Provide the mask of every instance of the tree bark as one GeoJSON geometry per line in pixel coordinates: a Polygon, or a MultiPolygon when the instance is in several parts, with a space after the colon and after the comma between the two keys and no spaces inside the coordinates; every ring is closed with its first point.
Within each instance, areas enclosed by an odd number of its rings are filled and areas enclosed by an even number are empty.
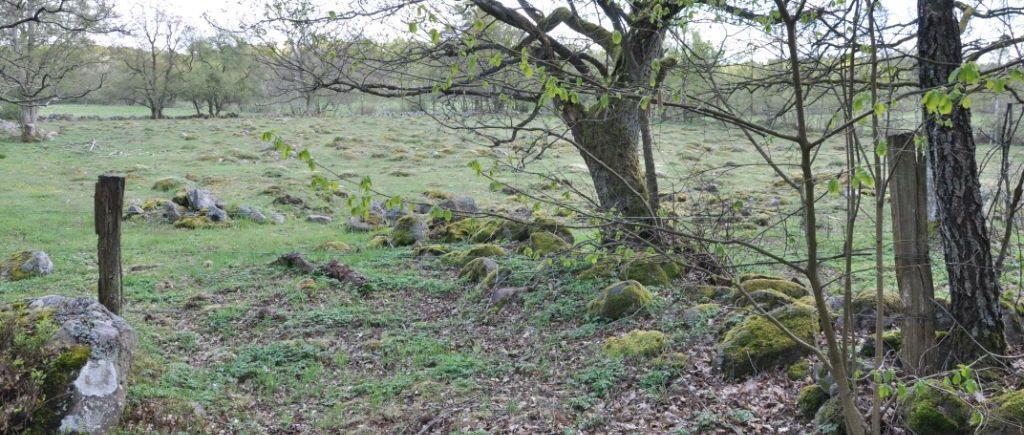
{"type": "Polygon", "coordinates": [[[20,114],[19,121],[21,129],[21,141],[26,143],[38,141],[41,137],[37,127],[38,117],[38,106],[28,104],[20,106],[20,114]]]}
{"type": "MultiPolygon", "coordinates": [[[[603,210],[618,213],[625,220],[650,222],[655,215],[648,206],[649,194],[639,160],[640,146],[640,111],[636,101],[625,99],[615,99],[605,108],[588,111],[586,117],[572,124],[571,131],[590,173],[600,206],[603,210]]],[[[639,228],[634,236],[647,237],[650,231],[639,228]]]]}
{"type": "MultiPolygon", "coordinates": [[[[975,153],[975,145],[971,127],[971,112],[956,102],[951,114],[944,116],[926,114],[925,127],[928,141],[929,163],[933,172],[939,225],[949,282],[953,316],[958,324],[950,334],[950,363],[965,363],[973,361],[989,352],[1004,353],[1006,348],[999,306],[999,277],[993,266],[990,239],[986,225],[975,153]]],[[[923,90],[947,86],[948,76],[963,63],[959,24],[954,17],[954,0],[918,0],[918,45],[920,86],[923,90]]]]}

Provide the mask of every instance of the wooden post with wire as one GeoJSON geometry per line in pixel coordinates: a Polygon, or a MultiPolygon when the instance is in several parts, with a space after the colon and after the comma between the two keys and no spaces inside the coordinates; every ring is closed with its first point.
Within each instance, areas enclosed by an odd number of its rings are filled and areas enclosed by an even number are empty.
{"type": "Polygon", "coordinates": [[[905,366],[913,373],[919,375],[929,374],[935,367],[935,356],[934,291],[928,244],[928,193],[925,154],[916,146],[914,133],[902,133],[887,137],[891,152],[889,157],[891,208],[896,277],[904,307],[903,336],[900,354],[905,366]]]}
{"type": "Polygon", "coordinates": [[[95,224],[95,229],[98,236],[98,263],[99,267],[98,296],[99,302],[115,314],[120,314],[122,303],[121,229],[121,224],[125,178],[117,175],[100,175],[96,184],[94,200],[95,224]]]}

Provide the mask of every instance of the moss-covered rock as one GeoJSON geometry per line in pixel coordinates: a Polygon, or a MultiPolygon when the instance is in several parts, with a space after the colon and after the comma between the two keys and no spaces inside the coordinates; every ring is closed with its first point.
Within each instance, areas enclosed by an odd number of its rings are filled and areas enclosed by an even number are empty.
{"type": "Polygon", "coordinates": [[[413,255],[417,257],[428,255],[435,256],[441,256],[447,254],[451,252],[451,250],[448,246],[439,244],[431,244],[427,245],[423,245],[417,246],[413,249],[413,255]]]}
{"type": "Polygon", "coordinates": [[[627,280],[610,285],[603,289],[599,297],[588,304],[587,309],[589,314],[615,320],[634,313],[647,307],[653,302],[653,295],[637,281],[627,280]]]}
{"type": "Polygon", "coordinates": [[[703,284],[696,287],[700,297],[706,300],[731,301],[735,294],[736,290],[730,287],[717,285],[703,284]]]}
{"type": "Polygon", "coordinates": [[[797,400],[797,406],[801,417],[807,420],[813,419],[819,409],[829,398],[828,394],[820,385],[812,384],[802,388],[799,393],[797,400]]]}
{"type": "Polygon", "coordinates": [[[741,292],[735,292],[733,297],[735,298],[735,304],[739,306],[747,306],[751,305],[750,300],[751,300],[764,310],[771,310],[775,308],[793,303],[794,299],[784,293],[774,290],[759,290],[749,293],[749,298],[741,292]]]}
{"type": "Polygon", "coordinates": [[[754,273],[742,273],[738,278],[738,282],[741,283],[755,279],[783,280],[783,278],[766,275],[762,274],[754,273]]]}
{"type": "Polygon", "coordinates": [[[425,222],[421,217],[414,215],[404,215],[397,219],[392,229],[390,236],[390,241],[393,246],[408,246],[418,243],[426,238],[427,227],[425,222]]]}
{"type": "MultiPolygon", "coordinates": [[[[758,372],[786,366],[797,361],[809,353],[807,349],[791,339],[766,318],[757,314],[749,316],[739,324],[728,331],[719,346],[718,359],[720,369],[727,378],[742,378],[758,372]]],[[[806,342],[814,343],[818,330],[817,312],[812,308],[802,304],[791,304],[773,310],[768,313],[776,319],[797,337],[806,342]]]]}
{"type": "Polygon", "coordinates": [[[900,407],[908,428],[918,434],[964,434],[970,431],[969,419],[971,414],[971,407],[950,388],[937,381],[918,381],[913,387],[908,390],[908,394],[900,401],[900,407]]]}
{"type": "Polygon", "coordinates": [[[603,345],[603,349],[606,354],[613,357],[648,357],[656,355],[662,351],[666,346],[668,342],[668,337],[663,333],[659,331],[647,330],[633,330],[625,334],[615,337],[608,338],[603,345]]]}
{"type": "MultiPolygon", "coordinates": [[[[884,332],[882,337],[883,341],[883,346],[884,352],[898,352],[900,349],[902,341],[902,334],[900,330],[892,330],[884,332]]],[[[861,355],[865,357],[873,357],[875,353],[875,346],[874,335],[870,335],[861,348],[861,355]]]]}
{"type": "Polygon", "coordinates": [[[622,273],[622,279],[634,280],[645,285],[668,285],[672,279],[659,260],[651,257],[644,257],[635,259],[627,263],[622,273]]]}
{"type": "Polygon", "coordinates": [[[491,244],[478,244],[465,251],[461,251],[451,252],[442,256],[442,260],[452,264],[455,264],[461,267],[470,261],[477,258],[492,258],[506,256],[506,251],[499,246],[491,244]]]}
{"type": "Polygon", "coordinates": [[[533,255],[540,257],[546,256],[550,254],[566,251],[572,246],[560,237],[553,233],[544,231],[539,231],[530,234],[530,247],[533,255]]]}
{"type": "Polygon", "coordinates": [[[490,258],[483,257],[473,259],[466,263],[461,269],[458,276],[471,282],[479,282],[483,280],[491,273],[496,271],[499,267],[498,263],[490,258]]]}
{"type": "Polygon", "coordinates": [[[802,359],[801,360],[789,366],[786,370],[787,378],[793,381],[799,381],[808,378],[811,374],[812,369],[810,360],[802,359]]]}
{"type": "Polygon", "coordinates": [[[480,219],[476,218],[467,218],[452,222],[443,227],[440,234],[440,238],[446,242],[456,242],[467,241],[481,228],[480,219]]]}
{"type": "Polygon", "coordinates": [[[212,228],[215,224],[208,217],[201,215],[196,216],[185,216],[175,221],[173,225],[177,228],[194,229],[212,228]]]}
{"type": "Polygon", "coordinates": [[[721,305],[714,303],[707,303],[703,304],[700,304],[690,307],[683,311],[682,316],[683,321],[690,326],[695,326],[699,324],[704,323],[718,315],[722,309],[721,305]]]}
{"type": "Polygon", "coordinates": [[[18,281],[24,279],[51,274],[53,268],[53,264],[48,255],[42,251],[20,251],[12,254],[2,261],[0,261],[0,280],[18,281]]]}
{"type": "Polygon", "coordinates": [[[154,190],[167,192],[179,189],[185,187],[185,183],[183,180],[173,177],[168,177],[156,181],[151,188],[154,190]]]}
{"type": "Polygon", "coordinates": [[[1005,393],[995,398],[992,402],[997,406],[989,414],[986,425],[982,428],[981,433],[986,435],[1007,434],[1020,434],[1024,433],[1024,402],[1024,389],[1005,393]]]}
{"type": "Polygon", "coordinates": [[[339,252],[343,253],[346,252],[350,252],[354,250],[352,246],[347,243],[340,241],[328,241],[320,244],[317,249],[321,251],[339,252]]]}
{"type": "Polygon", "coordinates": [[[777,279],[754,278],[744,281],[740,284],[742,288],[748,292],[753,292],[761,290],[773,290],[784,294],[792,298],[799,298],[808,295],[809,291],[802,285],[792,281],[777,279]]]}
{"type": "Polygon", "coordinates": [[[814,416],[814,422],[817,432],[827,434],[842,435],[846,434],[842,412],[842,408],[837,396],[824,402],[818,409],[814,416]]]}

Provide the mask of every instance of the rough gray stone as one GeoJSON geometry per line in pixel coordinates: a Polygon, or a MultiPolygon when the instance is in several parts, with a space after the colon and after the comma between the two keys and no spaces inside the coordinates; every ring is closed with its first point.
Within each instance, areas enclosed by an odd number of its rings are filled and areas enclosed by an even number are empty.
{"type": "Polygon", "coordinates": [[[186,195],[190,209],[194,211],[200,211],[204,209],[209,209],[218,208],[216,199],[210,191],[203,189],[192,189],[187,192],[186,195]]]}
{"type": "Polygon", "coordinates": [[[32,310],[49,309],[53,310],[53,320],[61,326],[52,340],[67,345],[77,344],[90,346],[90,357],[70,387],[71,401],[66,413],[61,416],[60,431],[66,433],[104,434],[112,432],[117,426],[124,409],[132,356],[137,342],[134,330],[120,317],[112,313],[93,299],[51,295],[30,300],[27,308],[32,310]]]}
{"type": "Polygon", "coordinates": [[[4,279],[14,281],[39,276],[51,274],[53,269],[53,264],[48,255],[42,251],[21,251],[10,255],[7,259],[0,261],[0,280],[4,279]]]}
{"type": "Polygon", "coordinates": [[[332,218],[330,216],[320,215],[309,215],[306,220],[309,222],[324,224],[328,224],[328,223],[332,222],[332,218]]]}
{"type": "Polygon", "coordinates": [[[173,202],[168,200],[169,201],[164,201],[163,206],[161,212],[161,216],[167,221],[172,223],[180,219],[182,215],[178,205],[173,202]]]}

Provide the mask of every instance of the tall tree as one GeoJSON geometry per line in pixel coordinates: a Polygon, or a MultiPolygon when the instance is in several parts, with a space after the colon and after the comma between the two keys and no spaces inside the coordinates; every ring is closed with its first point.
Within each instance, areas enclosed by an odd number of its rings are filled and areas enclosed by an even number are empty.
{"type": "MultiPolygon", "coordinates": [[[[993,266],[989,233],[986,224],[969,109],[956,101],[949,111],[926,110],[925,127],[928,145],[929,162],[933,175],[939,224],[952,304],[952,314],[958,325],[951,334],[951,355],[956,362],[970,362],[991,352],[1003,353],[1006,349],[999,306],[1000,288],[998,272],[993,266]]],[[[944,90],[952,75],[963,63],[960,22],[954,16],[955,0],[918,0],[918,54],[920,87],[927,90],[944,90]]]]}
{"type": "Polygon", "coordinates": [[[28,142],[38,140],[40,135],[37,125],[39,107],[61,99],[80,97],[98,88],[103,81],[101,76],[82,88],[70,92],[63,84],[75,75],[84,67],[98,61],[97,50],[90,50],[88,37],[91,33],[105,31],[105,20],[111,16],[111,7],[103,1],[83,0],[68,1],[40,0],[0,1],[0,15],[12,21],[0,29],[0,100],[15,104],[20,108],[21,141],[28,142]]]}
{"type": "Polygon", "coordinates": [[[142,105],[150,109],[151,119],[162,119],[166,107],[174,102],[176,92],[184,71],[190,62],[184,53],[193,30],[180,18],[158,9],[150,14],[139,12],[135,18],[131,31],[136,41],[136,46],[121,48],[122,61],[129,72],[129,86],[137,96],[142,105]]]}

